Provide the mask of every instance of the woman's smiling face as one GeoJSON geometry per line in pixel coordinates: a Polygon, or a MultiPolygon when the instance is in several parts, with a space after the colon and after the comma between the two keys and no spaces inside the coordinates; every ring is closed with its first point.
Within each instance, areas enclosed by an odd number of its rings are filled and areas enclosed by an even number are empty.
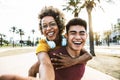
{"type": "Polygon", "coordinates": [[[52,16],[46,16],[42,18],[42,25],[41,23],[42,27],[42,31],[44,36],[49,40],[55,40],[57,38],[59,31],[59,29],[55,20],[52,16]]]}

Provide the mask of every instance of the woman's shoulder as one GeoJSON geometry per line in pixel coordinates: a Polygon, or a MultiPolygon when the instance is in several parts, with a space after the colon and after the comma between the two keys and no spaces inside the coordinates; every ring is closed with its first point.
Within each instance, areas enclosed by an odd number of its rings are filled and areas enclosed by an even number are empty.
{"type": "Polygon", "coordinates": [[[39,43],[46,43],[46,39],[43,38],[39,40],[39,43]]]}

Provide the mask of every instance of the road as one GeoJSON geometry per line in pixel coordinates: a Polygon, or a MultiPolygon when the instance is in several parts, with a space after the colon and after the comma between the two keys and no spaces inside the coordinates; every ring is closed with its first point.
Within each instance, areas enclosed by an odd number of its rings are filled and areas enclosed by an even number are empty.
{"type": "Polygon", "coordinates": [[[0,74],[16,74],[24,76],[27,76],[28,72],[28,70],[33,63],[35,63],[35,62],[37,59],[36,55],[33,53],[24,53],[26,54],[16,55],[12,56],[0,57],[0,74]]]}
{"type": "MultiPolygon", "coordinates": [[[[37,58],[35,54],[33,53],[27,53],[23,54],[10,56],[0,57],[0,75],[3,74],[17,74],[23,76],[27,76],[28,74],[28,70],[31,66],[32,64],[36,62],[37,58]]],[[[114,78],[101,72],[94,69],[90,67],[86,66],[86,71],[82,80],[118,80],[114,78]]],[[[3,51],[5,50],[0,50],[3,51]]]]}

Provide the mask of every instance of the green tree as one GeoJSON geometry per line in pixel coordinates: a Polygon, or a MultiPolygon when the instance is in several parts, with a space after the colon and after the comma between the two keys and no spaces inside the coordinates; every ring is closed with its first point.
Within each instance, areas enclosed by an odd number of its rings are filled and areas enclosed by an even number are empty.
{"type": "Polygon", "coordinates": [[[3,37],[7,36],[5,35],[0,33],[0,44],[2,48],[3,43],[4,39],[3,41],[3,37]]]}
{"type": "Polygon", "coordinates": [[[36,30],[32,29],[33,37],[33,47],[34,45],[34,35],[35,31],[36,30]]]}
{"type": "Polygon", "coordinates": [[[80,3],[81,0],[67,0],[69,1],[66,3],[67,4],[62,6],[64,7],[63,10],[72,11],[72,14],[74,14],[74,17],[78,17],[81,10],[81,6],[80,8],[81,4],[81,1],[80,3]]]}
{"type": "Polygon", "coordinates": [[[28,36],[28,39],[26,43],[27,43],[27,46],[31,46],[31,43],[30,36],[28,36]]]}
{"type": "Polygon", "coordinates": [[[110,46],[110,40],[111,30],[108,30],[104,32],[104,38],[107,44],[107,46],[110,46]]]}
{"type": "Polygon", "coordinates": [[[17,34],[18,32],[20,36],[20,40],[21,48],[23,43],[22,36],[24,35],[24,31],[22,29],[18,29],[17,34]]]}
{"type": "Polygon", "coordinates": [[[3,41],[8,47],[9,41],[8,40],[3,40],[3,41]]]}
{"type": "Polygon", "coordinates": [[[114,25],[113,30],[113,31],[117,33],[116,36],[116,40],[117,42],[120,41],[120,21],[118,21],[117,24],[114,25]]]}
{"type": "Polygon", "coordinates": [[[96,43],[96,46],[100,45],[100,37],[99,32],[94,32],[94,39],[96,43]]]}
{"type": "Polygon", "coordinates": [[[11,27],[10,31],[13,32],[13,48],[15,46],[14,41],[14,35],[17,31],[17,29],[14,25],[13,27],[11,27]]]}

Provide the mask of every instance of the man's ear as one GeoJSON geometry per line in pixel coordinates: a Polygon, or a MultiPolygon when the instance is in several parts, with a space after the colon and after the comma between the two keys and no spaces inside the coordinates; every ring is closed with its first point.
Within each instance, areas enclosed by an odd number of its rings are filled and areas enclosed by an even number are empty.
{"type": "Polygon", "coordinates": [[[88,37],[88,33],[86,33],[86,39],[88,37]]]}

